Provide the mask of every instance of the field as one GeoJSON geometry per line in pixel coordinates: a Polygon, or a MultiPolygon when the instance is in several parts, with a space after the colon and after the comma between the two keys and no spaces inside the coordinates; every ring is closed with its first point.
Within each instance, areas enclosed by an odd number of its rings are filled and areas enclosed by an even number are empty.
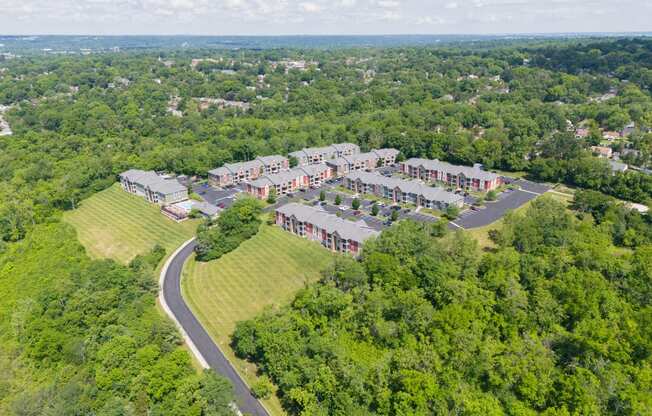
{"type": "Polygon", "coordinates": [[[83,201],[79,208],[64,214],[64,221],[74,226],[77,231],[79,240],[92,258],[111,258],[126,264],[136,255],[146,253],[157,243],[161,244],[170,255],[180,244],[193,236],[197,225],[197,221],[174,222],[161,214],[158,206],[149,203],[142,198],[123,191],[118,183],[113,186],[83,201]]]}
{"type": "MultiPolygon", "coordinates": [[[[222,350],[249,384],[255,381],[255,368],[252,364],[236,359],[229,345],[232,332],[237,322],[255,317],[267,307],[277,307],[291,300],[296,291],[319,278],[319,271],[328,264],[334,256],[316,243],[310,242],[290,234],[274,226],[263,225],[257,235],[244,243],[237,249],[218,260],[206,263],[197,262],[191,257],[186,264],[183,272],[182,287],[184,296],[199,319],[222,350]]],[[[284,415],[277,397],[273,396],[270,400],[264,401],[265,406],[275,415],[284,415]]]]}

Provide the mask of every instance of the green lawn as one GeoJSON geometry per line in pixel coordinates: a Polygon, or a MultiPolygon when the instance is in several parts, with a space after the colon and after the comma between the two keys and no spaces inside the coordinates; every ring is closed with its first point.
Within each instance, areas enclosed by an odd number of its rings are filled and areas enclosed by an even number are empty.
{"type": "MultiPolygon", "coordinates": [[[[256,369],[252,364],[236,359],[229,345],[231,335],[237,322],[253,318],[267,307],[278,307],[290,301],[297,290],[319,278],[319,272],[330,263],[334,255],[319,245],[288,233],[275,226],[262,225],[259,233],[232,252],[217,260],[205,263],[197,262],[191,257],[186,264],[183,273],[182,288],[184,296],[203,325],[238,370],[250,384],[255,380],[256,369]]],[[[267,408],[275,415],[283,415],[284,413],[277,398],[274,396],[269,400],[264,401],[267,408]]]]}
{"type": "Polygon", "coordinates": [[[194,235],[198,223],[196,220],[177,223],[162,215],[158,206],[147,202],[143,198],[124,192],[118,183],[113,186],[83,201],[78,209],[64,213],[64,221],[74,226],[77,231],[78,238],[92,258],[111,258],[126,264],[136,255],[146,253],[157,243],[161,244],[169,254],[185,241],[194,235]]]}

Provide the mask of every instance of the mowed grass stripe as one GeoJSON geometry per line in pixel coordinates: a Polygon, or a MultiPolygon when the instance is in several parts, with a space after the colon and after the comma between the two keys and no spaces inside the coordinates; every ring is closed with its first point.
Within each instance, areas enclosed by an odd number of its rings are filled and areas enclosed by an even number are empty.
{"type": "MultiPolygon", "coordinates": [[[[267,306],[280,306],[290,301],[296,292],[303,287],[306,282],[313,282],[319,278],[321,270],[333,260],[333,254],[317,244],[292,235],[274,226],[263,225],[259,233],[251,239],[241,244],[239,248],[218,260],[206,263],[198,263],[192,256],[184,267],[182,286],[184,296],[200,321],[234,364],[236,368],[251,385],[255,380],[255,366],[237,359],[230,347],[230,337],[237,322],[255,317],[267,306]]],[[[264,403],[275,416],[284,414],[277,397],[273,397],[264,403]]]]}
{"type": "Polygon", "coordinates": [[[79,208],[64,214],[64,220],[74,226],[78,233],[78,238],[92,256],[102,258],[112,258],[123,263],[127,263],[138,254],[143,254],[147,252],[157,243],[161,244],[169,254],[183,242],[192,237],[196,228],[197,222],[195,221],[178,224],[162,215],[157,205],[151,204],[140,197],[132,195],[122,190],[118,183],[82,202],[79,208]]]}
{"type": "MultiPolygon", "coordinates": [[[[124,214],[124,216],[118,216],[118,218],[128,218],[134,210],[139,210],[140,206],[139,202],[142,202],[138,196],[126,195],[130,198],[124,199],[121,194],[113,193],[110,198],[102,198],[95,201],[91,201],[90,205],[93,210],[107,212],[107,210],[114,210],[118,213],[124,214]]],[[[157,214],[157,216],[145,216],[141,217],[141,223],[148,228],[163,232],[167,232],[182,239],[184,235],[181,225],[178,229],[170,229],[165,222],[161,222],[159,216],[161,215],[157,207],[153,205],[150,207],[153,214],[157,214]]],[[[111,223],[113,218],[110,216],[101,216],[107,220],[103,223],[111,223]]],[[[165,217],[161,218],[168,222],[173,222],[165,217]]],[[[128,225],[132,225],[133,221],[128,221],[128,225]]],[[[116,191],[124,193],[120,188],[116,191]]]]}

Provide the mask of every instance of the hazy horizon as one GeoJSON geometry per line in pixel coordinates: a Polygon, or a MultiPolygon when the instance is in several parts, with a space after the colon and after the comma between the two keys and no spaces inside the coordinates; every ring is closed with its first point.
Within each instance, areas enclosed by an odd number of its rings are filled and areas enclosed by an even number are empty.
{"type": "Polygon", "coordinates": [[[0,4],[0,26],[6,35],[86,35],[103,36],[156,35],[213,36],[291,36],[314,35],[323,36],[344,35],[348,36],[391,35],[462,35],[600,33],[638,33],[652,30],[649,18],[652,14],[652,2],[643,0],[466,0],[249,0],[3,0],[0,4]]]}

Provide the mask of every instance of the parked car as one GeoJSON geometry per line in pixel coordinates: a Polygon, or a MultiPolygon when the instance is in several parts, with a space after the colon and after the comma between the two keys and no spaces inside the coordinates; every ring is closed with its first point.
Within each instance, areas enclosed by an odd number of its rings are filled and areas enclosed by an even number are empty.
{"type": "Polygon", "coordinates": [[[401,209],[401,207],[397,205],[393,205],[395,206],[390,207],[391,210],[400,211],[401,209]]]}
{"type": "Polygon", "coordinates": [[[340,211],[344,211],[348,210],[348,207],[344,206],[340,206],[339,209],[340,211]]]}
{"type": "Polygon", "coordinates": [[[225,208],[225,204],[223,203],[219,203],[217,206],[220,208],[224,209],[225,208]]]}

